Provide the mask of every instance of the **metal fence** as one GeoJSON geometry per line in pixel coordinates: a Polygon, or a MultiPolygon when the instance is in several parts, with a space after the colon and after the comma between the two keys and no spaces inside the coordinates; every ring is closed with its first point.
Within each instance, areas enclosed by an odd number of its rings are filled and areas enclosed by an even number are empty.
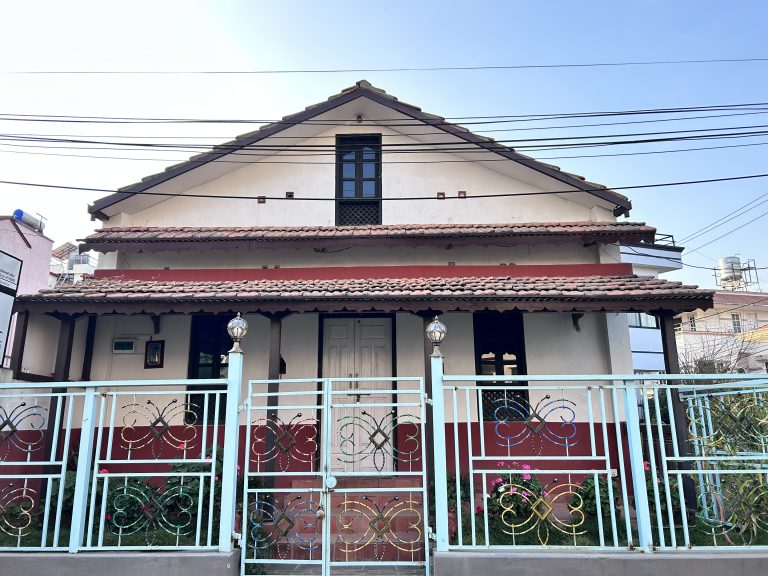
{"type": "Polygon", "coordinates": [[[445,519],[437,518],[438,549],[509,549],[573,547],[600,549],[664,549],[768,546],[768,378],[764,376],[717,375],[579,376],[444,376],[433,363],[435,400],[435,437],[445,433],[446,466],[436,468],[437,500],[445,499],[445,519]]]}
{"type": "Polygon", "coordinates": [[[68,551],[124,549],[207,549],[219,547],[223,429],[227,380],[134,381],[89,382],[87,387],[47,388],[15,384],[0,385],[0,549],[68,551]]]}
{"type": "MultiPolygon", "coordinates": [[[[338,480],[390,477],[374,486],[345,484],[351,500],[372,490],[371,511],[384,504],[384,493],[405,494],[414,502],[399,524],[376,512],[367,524],[355,523],[356,538],[369,527],[379,540],[387,539],[389,527],[397,527],[388,545],[417,525],[420,551],[405,560],[422,566],[430,525],[434,527],[438,550],[574,548],[664,550],[717,547],[758,549],[768,547],[768,376],[728,375],[443,376],[441,357],[432,357],[432,437],[435,459],[433,503],[426,496],[427,407],[421,379],[399,378],[400,385],[383,393],[345,380],[280,381],[280,391],[268,388],[275,382],[251,382],[246,400],[241,405],[242,356],[231,353],[227,380],[118,381],[35,385],[0,384],[0,547],[4,550],[231,550],[237,537],[243,541],[245,557],[258,564],[257,539],[247,551],[247,538],[265,533],[264,506],[286,503],[278,491],[293,492],[302,483],[285,485],[286,471],[305,476],[307,501],[330,504],[338,480]],[[315,437],[296,439],[303,426],[301,418],[314,421],[315,437]],[[243,494],[244,508],[238,525],[238,494],[243,494]],[[306,462],[289,462],[301,448],[306,462]],[[242,452],[238,446],[241,430],[248,440],[242,452]],[[253,512],[251,503],[264,502],[253,512]]],[[[344,526],[341,517],[325,537],[344,526]]],[[[405,557],[399,553],[385,559],[396,563],[405,557]]],[[[312,557],[327,566],[336,560],[312,557]]]]}

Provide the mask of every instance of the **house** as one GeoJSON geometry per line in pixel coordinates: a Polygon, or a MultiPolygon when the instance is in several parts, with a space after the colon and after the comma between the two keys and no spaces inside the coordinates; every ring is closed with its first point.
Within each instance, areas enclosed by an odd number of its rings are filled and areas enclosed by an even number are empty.
{"type": "Polygon", "coordinates": [[[713,308],[708,311],[695,311],[680,314],[675,318],[677,345],[682,364],[687,372],[727,372],[768,373],[768,358],[765,333],[768,325],[768,293],[733,290],[721,290],[714,293],[713,308]]]}
{"type": "MultiPolygon", "coordinates": [[[[394,564],[429,570],[429,517],[434,514],[438,553],[458,553],[493,544],[488,526],[503,517],[513,493],[523,495],[515,510],[529,514],[525,528],[507,524],[498,532],[541,547],[550,544],[548,526],[565,533],[573,547],[584,533],[571,522],[582,481],[590,481],[598,502],[593,547],[632,550],[666,546],[663,526],[652,535],[649,503],[679,496],[687,429],[680,421],[681,451],[647,458],[665,471],[662,486],[646,494],[638,410],[662,410],[636,391],[627,314],[651,314],[657,319],[666,372],[677,372],[672,319],[677,314],[712,307],[712,292],[633,272],[640,263],[622,260],[621,245],[660,251],[651,225],[617,220],[631,211],[628,197],[526,156],[361,82],[330,98],[98,200],[88,209],[102,227],[81,241],[80,250],[101,254],[93,279],[40,291],[16,300],[25,344],[13,360],[18,387],[33,379],[53,379],[48,413],[85,424],[77,434],[60,433],[66,441],[79,437],[78,476],[69,552],[157,548],[159,532],[168,549],[232,552],[231,537],[241,542],[241,570],[256,564],[315,564],[324,575],[343,565],[394,564]],[[451,501],[454,505],[457,544],[449,536],[451,501]],[[428,478],[436,483],[435,511],[429,507],[428,478]],[[148,535],[141,545],[132,540],[139,531],[148,535]],[[502,511],[492,518],[488,510],[493,502],[502,511]],[[244,486],[235,496],[236,477],[244,486]]],[[[697,399],[670,379],[667,390],[649,383],[671,414],[697,399]]],[[[68,450],[47,445],[46,456],[63,467],[68,450]]],[[[648,450],[655,450],[650,416],[644,428],[648,450]]],[[[63,480],[53,472],[43,478],[54,484],[63,480]]]]}
{"type": "Polygon", "coordinates": [[[47,285],[47,270],[51,253],[52,241],[42,233],[42,229],[24,222],[22,210],[17,210],[15,214],[0,216],[0,251],[6,258],[21,264],[13,286],[5,285],[10,279],[11,270],[3,270],[2,286],[9,291],[3,297],[8,296],[10,301],[8,305],[3,302],[0,318],[0,347],[4,352],[0,372],[0,383],[12,378],[8,368],[13,347],[12,335],[15,330],[15,315],[10,315],[14,295],[35,293],[47,285]]]}

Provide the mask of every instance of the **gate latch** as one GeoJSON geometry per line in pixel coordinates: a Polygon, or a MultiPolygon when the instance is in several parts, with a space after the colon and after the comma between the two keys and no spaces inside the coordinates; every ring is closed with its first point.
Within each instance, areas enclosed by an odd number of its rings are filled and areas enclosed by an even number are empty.
{"type": "Polygon", "coordinates": [[[326,514],[323,506],[319,505],[316,513],[316,517],[319,521],[324,519],[326,514]]]}

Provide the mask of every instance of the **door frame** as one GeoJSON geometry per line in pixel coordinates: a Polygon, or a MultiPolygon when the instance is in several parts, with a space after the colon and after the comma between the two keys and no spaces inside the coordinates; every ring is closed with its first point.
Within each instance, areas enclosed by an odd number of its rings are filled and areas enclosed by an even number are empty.
{"type": "MultiPolygon", "coordinates": [[[[391,378],[397,378],[397,350],[396,343],[397,339],[396,328],[396,314],[391,312],[385,313],[376,312],[372,313],[354,313],[346,312],[344,313],[319,313],[318,318],[318,347],[317,368],[318,386],[317,384],[318,398],[318,405],[320,405],[322,394],[323,362],[324,352],[323,348],[324,334],[324,319],[329,318],[387,318],[391,320],[391,378]]],[[[396,403],[397,380],[392,381],[392,390],[391,399],[392,403],[396,403]]],[[[392,438],[393,449],[396,451],[398,447],[397,438],[392,438]]],[[[321,410],[318,409],[316,417],[318,421],[322,420],[321,410]]],[[[397,472],[398,461],[394,458],[394,472],[397,472]]],[[[320,446],[323,439],[318,431],[318,441],[320,446]]],[[[397,416],[397,408],[395,408],[395,416],[397,416]]],[[[317,464],[319,467],[319,460],[317,464]]]]}

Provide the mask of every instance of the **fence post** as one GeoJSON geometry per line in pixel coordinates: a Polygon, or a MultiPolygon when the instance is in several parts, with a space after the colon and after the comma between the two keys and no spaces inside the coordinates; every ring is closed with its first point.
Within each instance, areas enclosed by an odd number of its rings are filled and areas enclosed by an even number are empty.
{"type": "MultiPolygon", "coordinates": [[[[84,537],[85,523],[93,458],[93,443],[96,415],[96,402],[97,396],[95,387],[86,387],[85,392],[81,425],[81,431],[79,443],[75,485],[68,552],[75,553],[82,547],[84,537]]],[[[64,488],[60,485],[59,490],[64,488]]],[[[62,456],[66,458],[66,454],[62,456]]]]}
{"type": "Polygon", "coordinates": [[[445,430],[444,383],[443,377],[444,373],[444,360],[437,346],[430,357],[431,367],[433,426],[433,436],[435,459],[434,481],[435,487],[436,535],[436,550],[440,552],[448,550],[449,536],[448,513],[447,473],[445,462],[446,447],[445,430]]]}
{"type": "Polygon", "coordinates": [[[235,513],[237,494],[237,477],[239,433],[239,409],[241,397],[241,388],[243,368],[243,352],[239,345],[240,340],[247,330],[247,323],[241,333],[233,333],[232,324],[237,320],[244,323],[238,312],[238,317],[228,323],[228,330],[234,341],[234,346],[229,352],[229,359],[227,381],[227,390],[222,470],[221,509],[219,532],[219,552],[226,553],[233,551],[233,535],[235,524],[235,513]]]}
{"type": "Polygon", "coordinates": [[[644,394],[644,390],[638,388],[635,380],[624,381],[625,386],[624,390],[629,456],[633,485],[634,501],[637,523],[639,545],[646,552],[653,552],[653,539],[650,510],[649,506],[642,447],[642,440],[637,397],[638,389],[644,394]]]}

